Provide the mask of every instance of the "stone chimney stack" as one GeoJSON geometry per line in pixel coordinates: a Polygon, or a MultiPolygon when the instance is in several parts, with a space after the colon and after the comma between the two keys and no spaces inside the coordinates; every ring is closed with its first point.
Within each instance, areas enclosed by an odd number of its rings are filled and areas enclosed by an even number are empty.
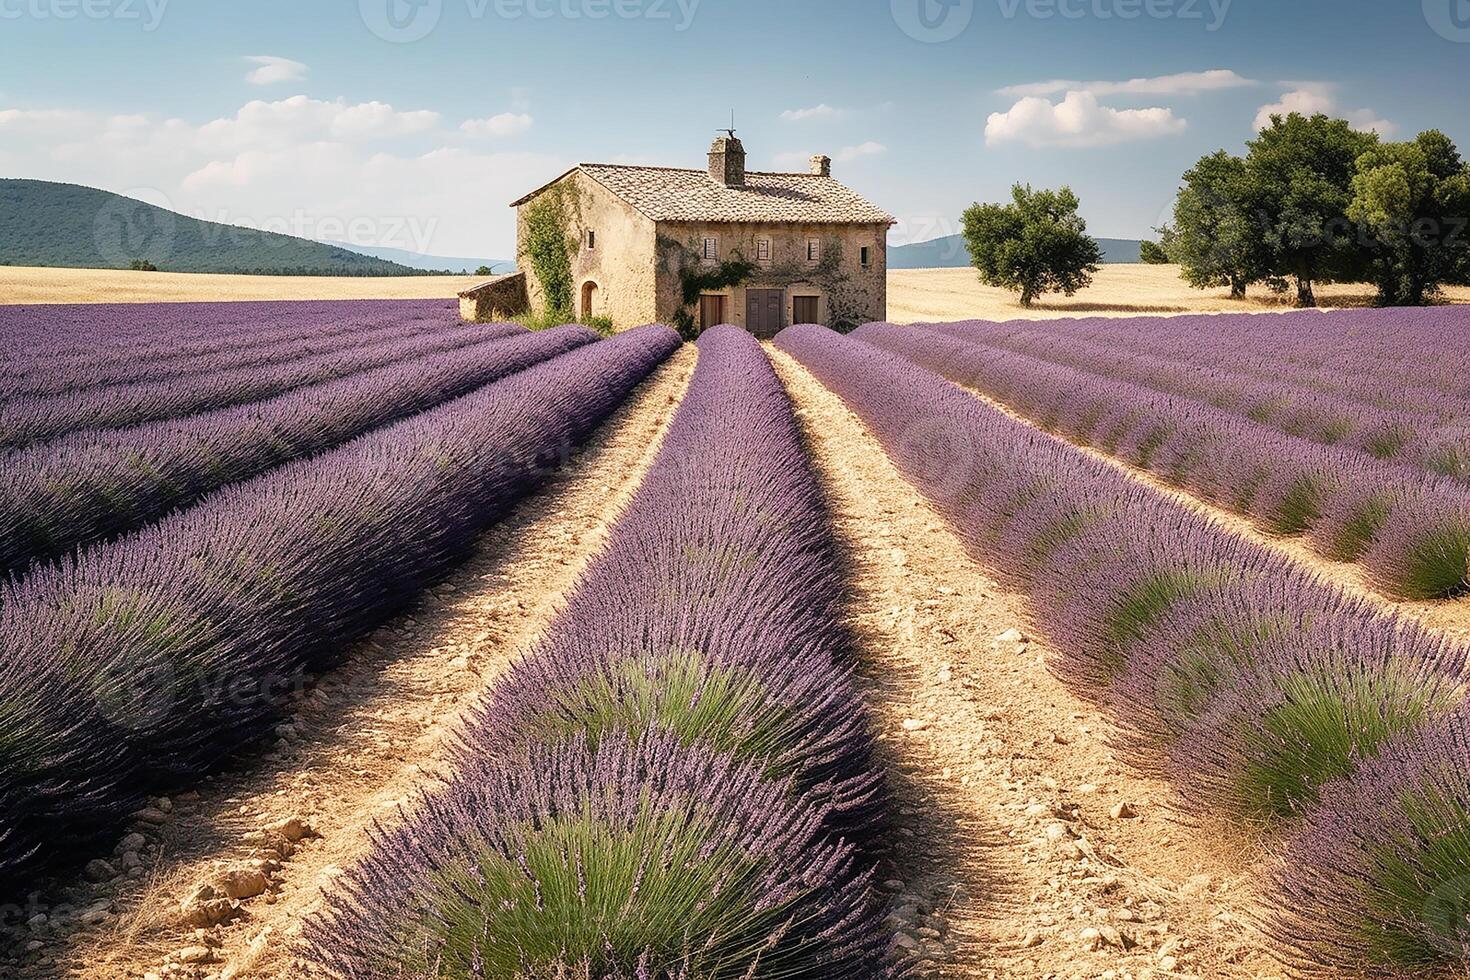
{"type": "Polygon", "coordinates": [[[709,173],[714,180],[726,186],[741,186],[745,185],[746,163],[746,154],[742,143],[730,130],[729,135],[716,138],[709,151],[709,173]]]}
{"type": "Polygon", "coordinates": [[[832,161],[830,157],[825,155],[816,155],[811,158],[811,171],[812,175],[825,177],[830,177],[832,173],[832,161]]]}

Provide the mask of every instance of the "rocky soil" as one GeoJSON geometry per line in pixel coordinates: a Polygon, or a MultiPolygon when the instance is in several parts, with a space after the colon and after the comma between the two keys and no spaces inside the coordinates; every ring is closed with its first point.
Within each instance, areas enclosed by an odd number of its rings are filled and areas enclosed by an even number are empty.
{"type": "Polygon", "coordinates": [[[1282,971],[1251,924],[1251,845],[1187,823],[1174,814],[1168,785],[1127,770],[1109,748],[1113,730],[1094,707],[1071,694],[1046,668],[1051,651],[1035,636],[1023,597],[998,585],[896,470],[856,417],[791,358],[772,350],[780,374],[797,407],[850,564],[851,608],[886,761],[900,807],[895,856],[888,882],[900,954],[918,965],[919,976],[1009,978],[1277,977],[1282,971]]]}

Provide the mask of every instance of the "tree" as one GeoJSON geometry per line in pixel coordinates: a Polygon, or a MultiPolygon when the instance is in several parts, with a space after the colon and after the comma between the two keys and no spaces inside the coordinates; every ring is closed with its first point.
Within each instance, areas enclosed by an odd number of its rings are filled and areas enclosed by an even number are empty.
{"type": "Polygon", "coordinates": [[[1018,184],[1012,188],[1012,204],[975,204],[963,214],[964,237],[974,265],[985,284],[1020,292],[1021,305],[1029,308],[1038,296],[1059,290],[1069,297],[1090,284],[1103,255],[1096,241],[1087,235],[1085,223],[1078,214],[1079,200],[1067,186],[1058,191],[1037,190],[1018,184]]]}
{"type": "MultiPolygon", "coordinates": [[[[1140,259],[1144,264],[1157,265],[1169,264],[1172,260],[1161,243],[1145,240],[1140,243],[1140,259]]],[[[1170,229],[1159,229],[1166,237],[1169,233],[1170,229]]]]}
{"type": "Polygon", "coordinates": [[[1259,225],[1252,219],[1247,201],[1246,160],[1222,150],[1205,157],[1183,175],[1183,185],[1176,200],[1173,226],[1162,230],[1164,248],[1170,258],[1181,266],[1181,275],[1191,286],[1202,289],[1229,286],[1232,298],[1244,298],[1248,284],[1261,281],[1267,274],[1269,260],[1259,225]]]}
{"type": "Polygon", "coordinates": [[[1427,131],[1412,141],[1374,146],[1359,158],[1351,186],[1353,194],[1348,214],[1363,232],[1362,239],[1381,305],[1422,305],[1438,296],[1442,283],[1462,280],[1470,266],[1470,241],[1465,228],[1470,211],[1470,173],[1453,142],[1439,131],[1427,131]]]}
{"type": "Polygon", "coordinates": [[[1248,144],[1241,198],[1247,214],[1260,215],[1270,283],[1283,291],[1290,280],[1296,286],[1298,306],[1316,306],[1314,285],[1322,282],[1359,281],[1366,271],[1347,211],[1353,199],[1352,182],[1359,158],[1377,144],[1377,135],[1355,131],[1347,121],[1320,114],[1309,117],[1294,112],[1286,117],[1272,116],[1272,123],[1248,144]]]}
{"type": "Polygon", "coordinates": [[[494,275],[493,269],[491,266],[483,265],[476,269],[474,275],[482,277],[489,277],[494,275]]]}

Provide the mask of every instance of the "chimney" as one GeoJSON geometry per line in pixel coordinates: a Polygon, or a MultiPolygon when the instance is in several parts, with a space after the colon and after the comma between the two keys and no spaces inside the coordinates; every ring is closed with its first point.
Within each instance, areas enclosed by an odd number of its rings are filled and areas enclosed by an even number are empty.
{"type": "Polygon", "coordinates": [[[731,130],[728,136],[721,136],[714,141],[709,152],[709,173],[714,180],[726,186],[743,186],[745,182],[745,172],[746,155],[743,145],[731,130]]]}
{"type": "Polygon", "coordinates": [[[826,177],[830,177],[832,172],[831,166],[832,162],[831,157],[824,155],[816,155],[811,158],[811,171],[812,175],[826,177]]]}

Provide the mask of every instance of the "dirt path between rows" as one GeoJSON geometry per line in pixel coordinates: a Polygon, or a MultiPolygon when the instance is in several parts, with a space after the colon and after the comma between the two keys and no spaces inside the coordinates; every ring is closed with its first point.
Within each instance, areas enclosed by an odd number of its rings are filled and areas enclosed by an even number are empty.
{"type": "MultiPolygon", "coordinates": [[[[1049,431],[1049,435],[1147,485],[1172,500],[1199,513],[1232,531],[1310,568],[1323,578],[1349,593],[1419,620],[1426,625],[1463,640],[1470,639],[1470,599],[1451,601],[1398,601],[1387,596],[1373,587],[1364,568],[1358,564],[1334,561],[1324,557],[1312,548],[1306,537],[1286,537],[1267,533],[1246,517],[1225,509],[1163,480],[1153,473],[1093,447],[1081,446],[1049,431]]],[[[1027,416],[1018,413],[1005,404],[976,389],[960,386],[967,393],[1011,418],[1039,431],[1046,432],[1027,416]]]]}
{"type": "Polygon", "coordinates": [[[279,741],[264,757],[193,792],[157,802],[138,829],[133,856],[112,859],[122,876],[112,882],[67,889],[74,911],[51,936],[43,924],[25,977],[69,977],[84,980],[173,977],[224,980],[293,976],[289,952],[303,922],[320,904],[322,890],[367,847],[374,821],[395,822],[399,808],[442,774],[447,740],[457,718],[546,626],[650,466],[693,370],[696,350],[687,345],[640,388],[569,466],[482,539],[476,555],[411,613],[376,631],[339,671],[320,677],[278,733],[279,741]]]}
{"type": "Polygon", "coordinates": [[[1100,712],[1068,691],[1045,666],[1052,651],[1035,638],[1024,595],[1005,590],[967,555],[961,543],[902,476],[855,415],[790,357],[771,349],[773,361],[796,406],[850,566],[851,613],[900,815],[894,877],[884,885],[895,894],[892,921],[923,976],[1005,978],[1278,977],[1282,971],[1250,924],[1252,844],[1182,823],[1169,808],[1169,785],[1126,770],[1109,748],[1112,730],[1100,712]]]}

